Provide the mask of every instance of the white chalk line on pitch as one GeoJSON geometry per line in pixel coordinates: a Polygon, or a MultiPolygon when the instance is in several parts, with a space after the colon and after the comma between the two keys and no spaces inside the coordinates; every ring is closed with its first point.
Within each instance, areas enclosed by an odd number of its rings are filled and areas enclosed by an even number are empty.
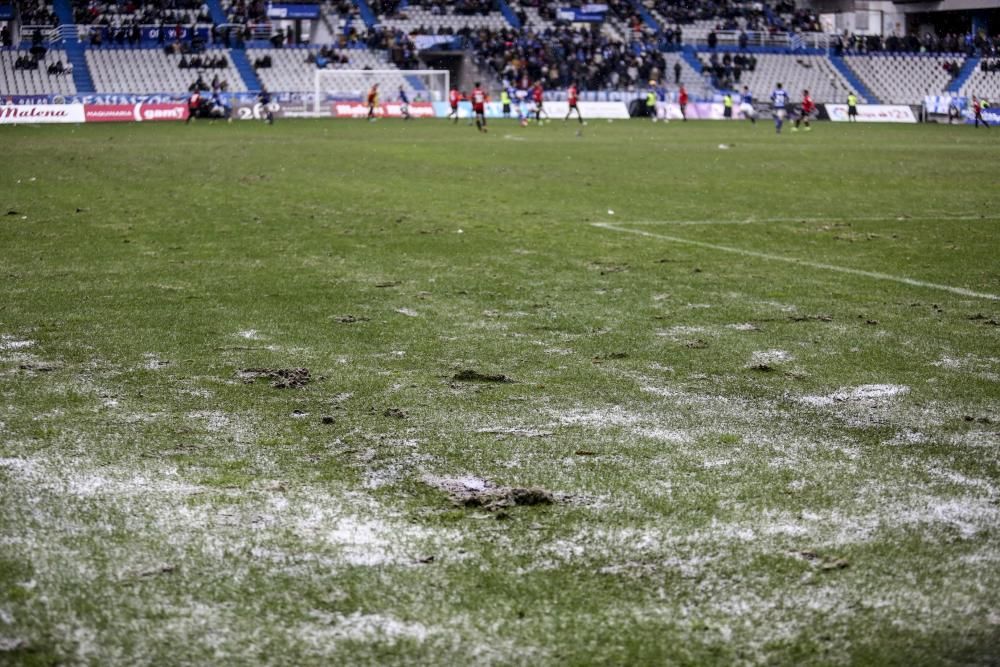
{"type": "Polygon", "coordinates": [[[638,230],[607,223],[590,223],[596,227],[612,231],[627,233],[714,250],[774,261],[778,261],[823,270],[831,271],[875,279],[895,282],[912,286],[945,291],[964,296],[992,300],[1000,300],[998,295],[977,292],[963,288],[937,284],[919,280],[877,272],[833,265],[738,248],[638,230]]]}
{"type": "Polygon", "coordinates": [[[859,217],[855,216],[845,217],[774,217],[760,218],[750,217],[742,219],[668,220],[650,220],[628,221],[628,225],[659,226],[741,225],[796,222],[801,223],[873,222],[888,221],[931,221],[935,220],[952,221],[993,221],[1000,220],[1000,215],[971,215],[911,216],[905,215],[891,215],[859,217]]]}

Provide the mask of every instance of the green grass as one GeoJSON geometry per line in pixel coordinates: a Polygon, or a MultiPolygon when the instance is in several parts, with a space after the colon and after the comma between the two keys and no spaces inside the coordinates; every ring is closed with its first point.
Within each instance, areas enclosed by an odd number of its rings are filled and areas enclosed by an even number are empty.
{"type": "Polygon", "coordinates": [[[597,122],[524,128],[496,122],[485,137],[464,125],[301,121],[275,124],[0,127],[6,166],[0,178],[0,484],[0,664],[55,664],[989,664],[1000,659],[1000,216],[996,138],[964,127],[818,125],[814,132],[776,135],[767,124],[597,122]],[[445,490],[461,479],[503,487],[540,487],[554,495],[552,504],[485,509],[455,505],[445,490]],[[308,368],[309,384],[283,390],[239,374],[251,368],[308,368]],[[461,370],[508,376],[512,383],[456,381],[461,370]]]}

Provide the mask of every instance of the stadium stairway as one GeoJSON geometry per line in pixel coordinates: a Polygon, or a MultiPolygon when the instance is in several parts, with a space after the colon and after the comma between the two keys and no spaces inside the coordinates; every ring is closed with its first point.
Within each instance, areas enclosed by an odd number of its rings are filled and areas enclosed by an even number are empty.
{"type": "Polygon", "coordinates": [[[659,23],[643,4],[638,0],[631,0],[631,4],[633,8],[642,18],[645,24],[653,30],[657,35],[661,34],[662,29],[659,23]]]}
{"type": "Polygon", "coordinates": [[[232,48],[229,53],[234,66],[239,73],[248,91],[259,91],[262,85],[247,55],[245,48],[232,48]]]}
{"type": "Polygon", "coordinates": [[[979,66],[981,58],[976,57],[968,57],[960,68],[958,75],[953,79],[946,89],[946,92],[958,95],[962,87],[979,66]]]}
{"type": "Polygon", "coordinates": [[[377,17],[366,0],[353,0],[355,5],[358,9],[362,19],[368,29],[373,28],[377,22],[377,17]]]}
{"type": "Polygon", "coordinates": [[[850,84],[858,95],[868,103],[875,104],[880,103],[878,99],[864,84],[855,72],[849,66],[843,58],[843,57],[831,54],[828,58],[833,66],[839,71],[850,84]]]}
{"type": "Polygon", "coordinates": [[[702,79],[707,87],[712,88],[710,78],[702,73],[702,64],[697,55],[696,47],[688,44],[683,45],[680,55],[683,59],[702,79]]]}
{"type": "Polygon", "coordinates": [[[67,60],[73,67],[73,80],[78,94],[87,94],[95,92],[95,86],[85,56],[85,49],[78,39],[75,27],[75,21],[70,0],[54,0],[53,8],[61,25],[68,29],[60,29],[63,40],[63,45],[67,54],[67,60]]]}
{"type": "Polygon", "coordinates": [[[227,16],[220,0],[207,0],[206,4],[207,4],[212,22],[217,25],[222,25],[228,23],[227,16]]]}
{"type": "Polygon", "coordinates": [[[501,13],[512,27],[517,30],[520,30],[521,24],[517,16],[509,4],[506,0],[497,0],[498,7],[501,13]]]}

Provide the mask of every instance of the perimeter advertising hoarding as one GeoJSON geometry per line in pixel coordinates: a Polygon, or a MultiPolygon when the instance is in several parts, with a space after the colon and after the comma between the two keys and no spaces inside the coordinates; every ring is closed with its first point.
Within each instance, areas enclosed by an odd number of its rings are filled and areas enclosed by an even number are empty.
{"type": "Polygon", "coordinates": [[[104,104],[84,105],[85,121],[89,123],[94,122],[131,122],[154,121],[172,121],[185,120],[188,116],[188,107],[182,103],[137,103],[133,105],[115,104],[104,104]]]}
{"type": "MultiPolygon", "coordinates": [[[[331,116],[338,118],[362,118],[367,116],[368,112],[367,104],[355,101],[340,101],[331,104],[331,116]]],[[[415,118],[431,118],[435,116],[434,104],[427,102],[414,102],[409,105],[409,114],[415,118]]],[[[377,117],[402,118],[401,106],[400,102],[392,102],[377,105],[375,112],[377,117]]]]}
{"type": "Polygon", "coordinates": [[[0,106],[0,124],[28,124],[51,123],[81,123],[85,121],[84,105],[78,104],[53,105],[49,104],[23,104],[0,106]]]}
{"type": "Polygon", "coordinates": [[[274,3],[268,5],[267,12],[267,17],[273,19],[315,19],[319,18],[320,10],[318,4],[302,4],[274,3]]]}
{"type": "MultiPolygon", "coordinates": [[[[578,106],[584,119],[629,119],[628,109],[624,102],[579,102],[578,106]]],[[[543,108],[552,119],[564,118],[568,111],[568,103],[564,101],[546,101],[543,108]]],[[[486,104],[485,112],[486,118],[503,118],[502,104],[494,101],[486,104]]],[[[434,102],[433,106],[436,117],[445,117],[451,113],[451,106],[446,102],[434,102]]],[[[459,118],[472,118],[472,108],[470,102],[459,102],[459,118]]],[[[525,112],[532,116],[533,103],[528,102],[524,104],[525,112]]],[[[517,104],[513,103],[510,116],[517,119],[517,104]]]]}
{"type": "MultiPolygon", "coordinates": [[[[856,119],[860,122],[897,123],[917,123],[917,119],[910,107],[903,105],[880,105],[862,104],[857,106],[858,115],[856,119]]],[[[831,121],[839,122],[848,122],[847,111],[849,107],[845,104],[824,104],[831,121]]]]}

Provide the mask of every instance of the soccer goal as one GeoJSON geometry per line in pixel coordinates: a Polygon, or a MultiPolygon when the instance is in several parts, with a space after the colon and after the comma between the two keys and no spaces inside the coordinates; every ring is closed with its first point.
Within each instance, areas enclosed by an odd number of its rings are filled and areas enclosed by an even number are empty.
{"type": "Polygon", "coordinates": [[[314,113],[320,117],[360,115],[367,112],[366,100],[368,92],[375,83],[379,83],[379,100],[382,113],[396,115],[400,98],[400,89],[405,91],[411,107],[411,115],[434,115],[429,103],[447,101],[450,82],[449,70],[398,70],[317,69],[314,78],[314,113]],[[417,110],[423,110],[430,113],[413,114],[417,110]]]}

